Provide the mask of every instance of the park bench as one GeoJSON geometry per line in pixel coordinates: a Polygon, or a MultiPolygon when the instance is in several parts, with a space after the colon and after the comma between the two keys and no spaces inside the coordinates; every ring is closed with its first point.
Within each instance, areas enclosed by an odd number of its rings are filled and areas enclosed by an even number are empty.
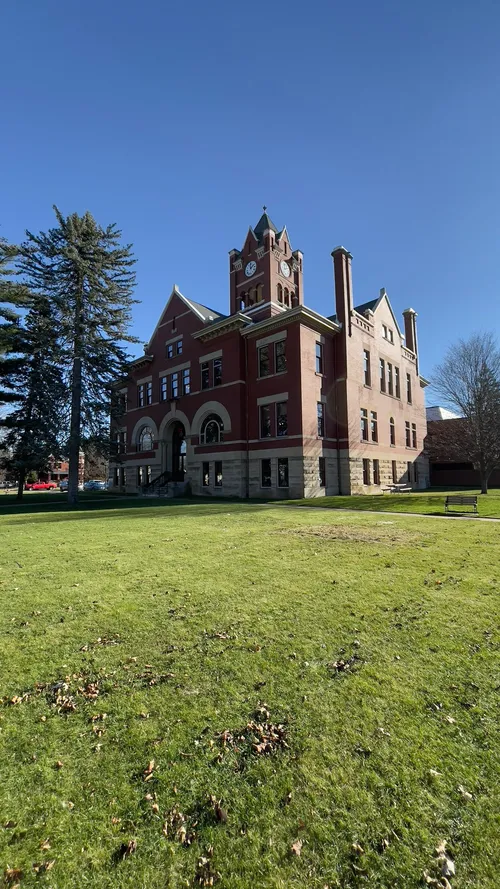
{"type": "Polygon", "coordinates": [[[411,485],[403,484],[394,484],[383,488],[383,493],[411,493],[413,489],[411,485]]]}
{"type": "Polygon", "coordinates": [[[475,514],[477,514],[477,495],[451,495],[446,497],[445,502],[445,512],[448,512],[450,506],[465,506],[472,507],[475,514]]]}

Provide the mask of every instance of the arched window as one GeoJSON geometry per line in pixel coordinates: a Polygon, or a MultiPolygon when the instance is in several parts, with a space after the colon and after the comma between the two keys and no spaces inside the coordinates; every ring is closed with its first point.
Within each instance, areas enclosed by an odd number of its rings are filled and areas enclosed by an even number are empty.
{"type": "Polygon", "coordinates": [[[141,428],[138,439],[138,451],[149,451],[153,449],[154,437],[153,431],[149,426],[145,426],[141,428]]]}
{"type": "Polygon", "coordinates": [[[257,294],[256,298],[256,302],[259,303],[263,301],[263,286],[262,284],[258,284],[256,288],[256,294],[257,294]]]}
{"type": "Polygon", "coordinates": [[[215,414],[210,414],[202,423],[200,436],[201,444],[215,444],[223,441],[223,423],[220,417],[215,414]]]}
{"type": "Polygon", "coordinates": [[[245,311],[247,302],[247,297],[246,293],[242,293],[240,297],[239,302],[239,307],[241,311],[245,311]]]}
{"type": "Polygon", "coordinates": [[[285,288],[284,293],[284,302],[286,306],[290,306],[290,303],[289,292],[288,288],[285,288]]]}
{"type": "Polygon", "coordinates": [[[396,444],[395,427],[395,422],[393,417],[391,417],[390,420],[390,444],[394,446],[396,444]]]}
{"type": "Polygon", "coordinates": [[[279,303],[283,303],[283,290],[282,285],[278,282],[277,289],[277,299],[279,303]]]}

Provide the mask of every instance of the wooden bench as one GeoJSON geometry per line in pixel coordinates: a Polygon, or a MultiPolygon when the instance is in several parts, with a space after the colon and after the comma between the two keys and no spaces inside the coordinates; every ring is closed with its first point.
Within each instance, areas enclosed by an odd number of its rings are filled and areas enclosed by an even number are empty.
{"type": "Polygon", "coordinates": [[[467,506],[472,507],[475,514],[477,514],[477,495],[468,495],[464,496],[460,495],[452,495],[446,497],[445,502],[445,512],[448,512],[450,506],[467,506]]]}

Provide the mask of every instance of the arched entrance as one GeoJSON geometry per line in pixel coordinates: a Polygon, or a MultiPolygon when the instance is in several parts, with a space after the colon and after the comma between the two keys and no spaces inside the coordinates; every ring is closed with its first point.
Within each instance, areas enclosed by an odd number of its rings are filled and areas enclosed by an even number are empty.
{"type": "Polygon", "coordinates": [[[186,470],[186,455],[187,449],[185,437],[185,429],[183,424],[179,421],[175,421],[172,428],[172,476],[175,481],[184,481],[186,470]]]}

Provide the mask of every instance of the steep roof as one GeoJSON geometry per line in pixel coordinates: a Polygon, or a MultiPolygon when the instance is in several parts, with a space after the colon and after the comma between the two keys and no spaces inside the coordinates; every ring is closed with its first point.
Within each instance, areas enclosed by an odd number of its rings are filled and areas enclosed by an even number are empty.
{"type": "Polygon", "coordinates": [[[354,307],[354,310],[360,314],[364,314],[365,312],[369,310],[373,312],[380,301],[382,297],[377,298],[362,304],[354,307]]]}
{"type": "MultiPolygon", "coordinates": [[[[221,313],[218,312],[187,297],[183,297],[183,299],[190,307],[194,308],[199,315],[201,315],[204,321],[213,321],[227,317],[221,313]]],[[[180,295],[179,293],[176,295],[180,295]]]]}
{"type": "Polygon", "coordinates": [[[277,234],[278,230],[266,212],[264,212],[256,225],[253,230],[258,239],[260,240],[263,234],[268,228],[277,234]]]}

